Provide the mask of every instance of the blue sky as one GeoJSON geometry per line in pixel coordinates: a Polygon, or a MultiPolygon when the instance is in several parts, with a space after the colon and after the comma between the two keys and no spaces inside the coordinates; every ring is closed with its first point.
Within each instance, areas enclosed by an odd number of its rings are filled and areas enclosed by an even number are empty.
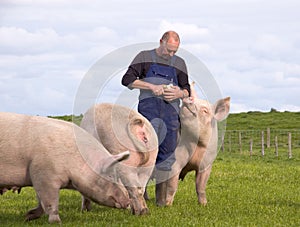
{"type": "MultiPolygon", "coordinates": [[[[300,2],[296,0],[246,0],[242,1],[234,0],[151,1],[147,2],[135,0],[120,1],[46,0],[1,0],[0,5],[0,111],[15,112],[36,115],[59,115],[72,114],[76,95],[83,80],[94,65],[110,53],[126,46],[147,42],[158,43],[163,32],[171,29],[177,31],[181,37],[181,48],[195,56],[207,67],[224,96],[231,96],[231,112],[260,111],[268,111],[272,108],[282,111],[300,111],[300,17],[299,12],[300,2]]],[[[113,83],[106,88],[105,100],[114,102],[114,98],[127,89],[118,84],[125,65],[120,65],[120,74],[114,77],[113,83]]],[[[129,63],[133,55],[127,55],[129,63]]],[[[188,58],[185,62],[189,65],[188,58]]]]}

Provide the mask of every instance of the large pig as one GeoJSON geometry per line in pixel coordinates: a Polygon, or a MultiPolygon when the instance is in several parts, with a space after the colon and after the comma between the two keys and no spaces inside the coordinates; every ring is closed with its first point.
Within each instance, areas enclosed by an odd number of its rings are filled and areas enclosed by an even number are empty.
{"type": "Polygon", "coordinates": [[[112,207],[123,208],[127,208],[130,202],[127,191],[122,184],[115,183],[115,179],[109,179],[118,177],[114,175],[114,169],[119,161],[125,160],[129,155],[129,151],[113,156],[98,141],[84,130],[74,124],[59,120],[52,119],[45,117],[32,116],[10,113],[0,113],[0,188],[17,188],[29,186],[33,186],[36,192],[38,201],[38,206],[27,213],[26,220],[30,220],[38,218],[45,212],[49,217],[48,222],[61,222],[58,211],[59,190],[63,188],[75,189],[88,198],[100,204],[112,207]]]}
{"type": "MultiPolygon", "coordinates": [[[[107,150],[113,154],[118,154],[119,152],[129,150],[130,152],[130,158],[122,163],[123,168],[119,168],[121,181],[122,181],[128,191],[131,202],[132,213],[138,215],[145,214],[149,212],[144,196],[145,188],[154,168],[158,149],[158,142],[156,134],[152,126],[149,121],[136,111],[120,105],[107,103],[100,104],[97,104],[90,108],[84,115],[80,126],[89,132],[103,144],[107,150]]],[[[83,198],[83,209],[90,210],[90,201],[83,198]]]]}
{"type": "Polygon", "coordinates": [[[179,179],[183,180],[186,174],[191,171],[196,171],[196,190],[198,198],[198,202],[201,204],[206,205],[207,201],[206,196],[206,186],[211,170],[213,162],[217,156],[218,142],[218,122],[223,120],[228,116],[230,105],[230,97],[218,100],[214,105],[205,100],[199,100],[192,89],[192,101],[187,100],[183,104],[180,111],[181,129],[181,134],[179,142],[175,152],[176,161],[172,167],[172,171],[169,175],[169,178],[159,190],[157,199],[159,203],[167,206],[172,205],[177,188],[179,179]]]}

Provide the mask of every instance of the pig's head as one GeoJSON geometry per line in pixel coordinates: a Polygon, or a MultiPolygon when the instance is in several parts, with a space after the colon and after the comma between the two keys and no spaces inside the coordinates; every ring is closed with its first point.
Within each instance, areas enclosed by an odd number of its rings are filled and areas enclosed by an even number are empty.
{"type": "Polygon", "coordinates": [[[181,111],[181,115],[182,129],[181,134],[184,140],[185,144],[189,143],[191,147],[191,152],[196,151],[197,146],[202,152],[198,153],[200,160],[198,171],[203,171],[212,164],[215,159],[217,155],[218,147],[218,126],[217,122],[224,120],[227,116],[229,111],[230,103],[230,98],[229,97],[222,99],[218,100],[215,104],[211,104],[207,101],[198,99],[194,99],[193,102],[186,103],[182,106],[181,111]]]}
{"type": "Polygon", "coordinates": [[[212,104],[206,100],[202,100],[198,98],[192,83],[191,90],[191,97],[184,100],[181,109],[180,116],[183,132],[184,133],[195,141],[197,141],[197,144],[201,146],[207,147],[209,142],[212,135],[212,130],[217,130],[217,122],[224,120],[228,116],[230,107],[230,96],[223,99],[219,99],[216,103],[212,104]]]}
{"type": "Polygon", "coordinates": [[[129,196],[127,191],[123,184],[119,181],[118,176],[118,164],[124,160],[128,159],[130,154],[129,151],[126,151],[116,155],[113,155],[105,159],[104,164],[101,168],[101,175],[105,175],[106,183],[103,185],[102,179],[97,182],[98,183],[105,189],[104,193],[105,193],[104,199],[103,200],[99,202],[102,204],[110,207],[123,208],[125,209],[129,207],[130,203],[129,196]]]}
{"type": "MultiPolygon", "coordinates": [[[[130,208],[130,201],[128,193],[125,187],[120,183],[111,183],[113,184],[108,184],[103,186],[105,189],[106,198],[99,204],[104,205],[111,207],[122,209],[126,209],[130,208]]],[[[100,202],[96,201],[97,202],[99,203],[100,202]]]]}
{"type": "Polygon", "coordinates": [[[106,152],[99,155],[99,153],[93,153],[89,160],[85,159],[86,163],[81,169],[81,174],[82,176],[78,182],[76,179],[72,182],[76,189],[82,193],[86,197],[98,204],[117,208],[121,208],[125,209],[129,207],[130,201],[127,190],[125,189],[124,185],[120,182],[118,173],[119,163],[128,158],[130,153],[127,151],[116,155],[112,155],[106,152]]]}

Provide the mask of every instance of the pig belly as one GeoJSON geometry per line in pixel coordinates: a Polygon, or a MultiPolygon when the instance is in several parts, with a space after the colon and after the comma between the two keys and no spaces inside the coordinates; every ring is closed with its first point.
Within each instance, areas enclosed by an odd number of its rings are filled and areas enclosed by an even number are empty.
{"type": "Polygon", "coordinates": [[[21,187],[28,186],[32,186],[32,184],[28,173],[27,168],[22,168],[15,166],[11,166],[3,165],[3,163],[1,163],[0,174],[0,187],[15,186],[21,187]]]}

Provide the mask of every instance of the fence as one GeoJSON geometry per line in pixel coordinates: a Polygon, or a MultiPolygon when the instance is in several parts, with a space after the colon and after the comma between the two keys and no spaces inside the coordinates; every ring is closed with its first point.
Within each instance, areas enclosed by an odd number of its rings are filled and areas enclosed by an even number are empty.
{"type": "Polygon", "coordinates": [[[252,155],[253,150],[260,150],[262,155],[266,154],[265,153],[265,149],[274,148],[274,152],[277,157],[278,155],[278,150],[286,150],[288,157],[291,158],[292,156],[292,150],[295,149],[300,148],[300,130],[271,130],[268,128],[265,130],[227,130],[224,134],[220,136],[221,146],[221,151],[239,152],[248,151],[252,155]]]}

